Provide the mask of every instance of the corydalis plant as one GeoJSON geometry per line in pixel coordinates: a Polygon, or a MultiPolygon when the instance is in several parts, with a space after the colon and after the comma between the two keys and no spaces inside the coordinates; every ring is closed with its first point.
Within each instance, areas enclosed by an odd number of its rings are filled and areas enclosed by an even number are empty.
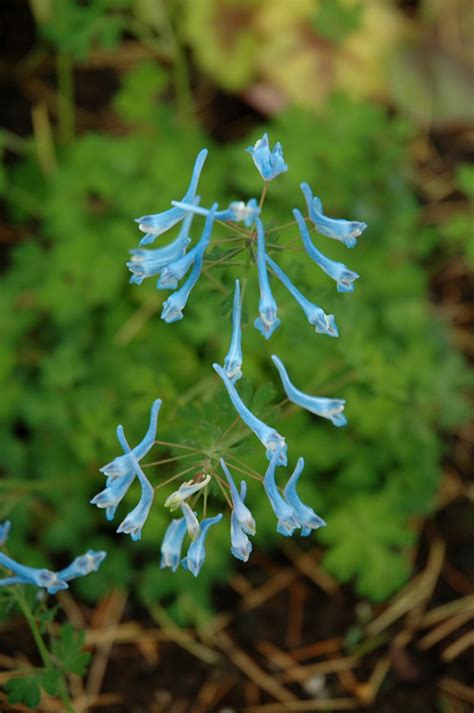
{"type": "MultiPolygon", "coordinates": [[[[106,557],[106,552],[89,550],[85,554],[78,556],[66,567],[58,571],[54,571],[43,568],[37,568],[20,563],[5,553],[0,551],[0,566],[12,574],[0,579],[0,586],[6,586],[16,584],[26,584],[45,589],[51,595],[68,588],[68,582],[79,577],[85,576],[98,570],[101,564],[106,557]]],[[[0,523],[0,546],[5,547],[10,529],[10,522],[0,523]]]]}
{"type": "MultiPolygon", "coordinates": [[[[212,536],[212,528],[222,520],[222,513],[208,516],[210,485],[216,483],[230,509],[230,551],[236,558],[247,562],[252,550],[251,538],[257,527],[247,500],[247,484],[245,480],[236,486],[233,471],[260,480],[276,517],[278,533],[289,537],[297,530],[304,537],[327,523],[299,498],[296,487],[304,469],[304,460],[300,457],[285,483],[277,470],[288,465],[288,448],[285,437],[251,410],[235,385],[243,373],[241,309],[241,281],[236,279],[233,297],[231,338],[223,364],[212,365],[223,384],[235,413],[234,421],[224,434],[215,438],[210,446],[201,448],[155,441],[160,399],[152,404],[149,429],[143,440],[131,450],[120,425],[116,432],[124,453],[100,470],[107,476],[106,488],[93,498],[92,503],[105,509],[109,520],[137,476],[143,491],[139,502],[117,529],[139,539],[153,500],[154,492],[169,482],[188,476],[163,502],[170,512],[181,511],[181,516],[170,521],[161,546],[161,566],[177,570],[180,565],[197,577],[205,560],[207,538],[212,536]],[[184,450],[181,458],[191,458],[189,467],[153,488],[139,462],[155,443],[184,450]],[[263,445],[267,461],[264,474],[255,471],[235,457],[233,445],[245,436],[238,433],[243,424],[263,445]]],[[[223,223],[235,233],[234,238],[220,239],[218,245],[226,245],[227,240],[238,244],[225,259],[229,262],[242,251],[249,251],[249,265],[255,264],[260,296],[254,327],[268,340],[281,324],[271,282],[273,274],[300,306],[316,333],[338,338],[335,318],[305,296],[269,254],[273,248],[266,238],[262,211],[271,180],[288,170],[280,143],[271,151],[266,133],[249,151],[263,180],[261,199],[236,200],[223,210],[215,202],[209,210],[201,205],[197,190],[207,153],[204,148],[197,156],[188,188],[182,200],[173,201],[170,209],[136,219],[145,235],[140,245],[148,244],[175,226],[181,224],[178,236],[169,243],[152,250],[134,249],[127,265],[132,273],[131,282],[139,285],[149,276],[157,277],[157,290],[174,290],[163,302],[162,320],[169,323],[182,319],[184,309],[205,268],[210,268],[221,260],[205,257],[217,226],[223,223]],[[205,218],[203,229],[194,244],[192,235],[198,218],[205,218]]],[[[321,201],[314,196],[307,182],[301,185],[308,212],[307,218],[296,208],[292,225],[299,232],[307,255],[334,281],[339,292],[351,292],[358,275],[343,264],[327,257],[314,245],[310,232],[311,225],[321,234],[352,248],[367,226],[361,222],[330,218],[324,215],[321,201]]],[[[293,384],[281,359],[274,355],[273,360],[288,400],[337,426],[345,426],[344,400],[307,394],[293,384]]]]}

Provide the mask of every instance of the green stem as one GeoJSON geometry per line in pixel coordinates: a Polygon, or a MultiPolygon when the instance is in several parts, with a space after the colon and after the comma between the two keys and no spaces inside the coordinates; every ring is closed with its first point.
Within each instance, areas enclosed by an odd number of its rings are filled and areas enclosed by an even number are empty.
{"type": "MultiPolygon", "coordinates": [[[[21,587],[15,587],[15,596],[20,609],[28,623],[44,666],[47,669],[56,668],[52,661],[51,655],[44,641],[34,615],[29,606],[25,596],[21,587]]],[[[73,706],[67,691],[67,685],[64,672],[59,669],[61,675],[60,682],[61,691],[60,692],[60,697],[68,713],[75,713],[73,706]]]]}
{"type": "Polygon", "coordinates": [[[259,209],[262,210],[268,189],[269,184],[267,180],[266,182],[265,180],[261,195],[259,203],[259,209]]]}
{"type": "Polygon", "coordinates": [[[39,652],[44,666],[47,668],[51,668],[51,660],[50,653],[44,641],[34,616],[29,606],[21,588],[17,586],[16,591],[16,599],[22,613],[27,621],[39,652]]]}
{"type": "Polygon", "coordinates": [[[74,97],[73,63],[70,55],[68,52],[60,50],[57,55],[56,60],[57,85],[58,103],[58,112],[60,136],[63,143],[69,143],[74,137],[75,120],[74,97]]]}

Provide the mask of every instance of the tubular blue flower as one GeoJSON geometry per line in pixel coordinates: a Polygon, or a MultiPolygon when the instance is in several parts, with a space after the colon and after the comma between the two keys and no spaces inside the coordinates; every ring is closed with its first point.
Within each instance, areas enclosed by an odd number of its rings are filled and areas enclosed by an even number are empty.
{"type": "Polygon", "coordinates": [[[348,268],[342,263],[331,260],[324,255],[316,248],[312,242],[304,219],[300,211],[296,209],[292,211],[298,225],[306,251],[310,258],[314,260],[322,270],[332,278],[336,283],[337,290],[340,292],[350,292],[354,290],[353,282],[360,276],[348,268]]]}
{"type": "Polygon", "coordinates": [[[204,228],[199,242],[186,254],[181,258],[168,264],[162,271],[160,278],[157,284],[157,289],[175,289],[179,281],[183,278],[197,258],[202,258],[209,243],[211,237],[217,206],[216,202],[212,207],[206,219],[204,228]]]}
{"type": "Polygon", "coordinates": [[[226,388],[233,405],[240,417],[248,427],[252,430],[262,443],[266,449],[266,458],[271,461],[276,456],[278,465],[287,465],[287,446],[284,437],[279,434],[276,430],[270,427],[254,415],[243,402],[240,397],[234,386],[220,365],[214,363],[213,368],[221,378],[226,388]]]}
{"type": "Polygon", "coordinates": [[[259,310],[260,316],[254,321],[254,325],[261,333],[264,337],[268,340],[281,323],[277,315],[277,305],[273,297],[270,287],[266,265],[265,241],[263,225],[260,219],[256,218],[257,232],[257,263],[260,292],[259,310]]]}
{"type": "Polygon", "coordinates": [[[316,514],[312,508],[304,504],[300,499],[296,491],[296,486],[305,464],[304,460],[301,456],[297,462],[295,469],[288,481],[283,494],[284,498],[293,510],[296,517],[302,530],[301,535],[307,536],[314,530],[326,526],[325,521],[316,514]]]}
{"type": "Polygon", "coordinates": [[[57,591],[69,588],[67,582],[59,578],[57,573],[43,568],[35,568],[25,565],[20,564],[13,559],[0,552],[0,564],[13,572],[15,576],[6,578],[0,581],[0,586],[17,583],[30,584],[45,588],[51,594],[55,594],[57,591]]]}
{"type": "Polygon", "coordinates": [[[233,302],[232,323],[232,334],[230,346],[224,362],[224,370],[233,384],[242,377],[242,362],[243,358],[241,344],[241,312],[240,289],[240,283],[238,279],[235,282],[235,289],[233,302]]]}
{"type": "MultiPolygon", "coordinates": [[[[227,209],[216,212],[214,219],[224,221],[243,222],[246,227],[250,228],[261,212],[256,199],[252,198],[246,203],[243,201],[235,201],[230,203],[227,209]]],[[[209,210],[203,207],[193,206],[187,203],[176,201],[172,201],[172,205],[183,210],[190,211],[194,214],[205,216],[209,215],[209,210]]]]}
{"type": "Polygon", "coordinates": [[[274,273],[280,280],[301,307],[305,313],[309,323],[314,326],[317,333],[324,334],[333,337],[339,337],[337,326],[333,314],[328,315],[318,306],[310,302],[291,281],[279,266],[266,254],[266,261],[274,273]]]}
{"type": "Polygon", "coordinates": [[[275,477],[275,470],[277,463],[277,459],[273,457],[268,467],[263,481],[263,485],[270,502],[272,508],[278,520],[277,527],[277,532],[285,536],[291,536],[295,529],[299,527],[299,522],[292,508],[281,495],[276,484],[275,477]]]}
{"type": "Polygon", "coordinates": [[[78,577],[85,576],[89,573],[98,571],[101,564],[108,554],[104,551],[98,551],[88,550],[86,553],[75,558],[69,566],[57,572],[58,578],[63,581],[69,581],[78,577]]]}
{"type": "Polygon", "coordinates": [[[141,496],[138,504],[126,517],[122,522],[117,529],[117,533],[121,533],[130,534],[132,540],[137,541],[141,539],[141,532],[144,524],[148,516],[154,497],[154,490],[133,453],[130,448],[123,434],[123,445],[128,451],[136,475],[140,482],[141,488],[141,496]]]}
{"type": "Polygon", "coordinates": [[[106,517],[108,521],[113,520],[117,508],[130,487],[135,478],[135,473],[134,471],[114,479],[107,487],[92,498],[89,502],[99,508],[106,510],[106,517]]]}
{"type": "MultiPolygon", "coordinates": [[[[239,494],[231,474],[223,458],[220,458],[220,465],[228,481],[230,487],[231,497],[233,505],[233,513],[235,513],[236,518],[243,530],[250,535],[255,535],[256,530],[255,521],[248,507],[244,504],[243,499],[239,494]]],[[[246,493],[246,484],[243,483],[245,491],[246,493]]]]}
{"type": "Polygon", "coordinates": [[[347,420],[343,414],[345,404],[345,400],[320,397],[316,397],[306,394],[295,387],[290,380],[284,364],[276,355],[272,355],[272,360],[276,366],[279,372],[285,392],[289,400],[314,414],[331,420],[334,425],[338,427],[346,425],[347,420]]]}
{"type": "MultiPolygon", "coordinates": [[[[172,208],[158,214],[143,216],[135,220],[139,225],[139,229],[147,234],[140,240],[140,245],[145,245],[154,241],[157,236],[167,231],[186,217],[187,211],[180,208],[172,207],[172,208]]],[[[181,202],[192,205],[195,199],[197,190],[198,183],[202,169],[208,153],[206,149],[202,149],[196,158],[189,187],[181,202]]]]}
{"type": "MultiPolygon", "coordinates": [[[[162,401],[158,399],[153,402],[151,409],[149,426],[146,434],[142,441],[129,452],[117,457],[112,461],[99,469],[107,476],[107,487],[111,484],[115,478],[122,477],[134,472],[134,459],[139,461],[147,454],[154,444],[156,433],[158,416],[162,401]]],[[[117,429],[117,437],[120,441],[123,436],[123,429],[120,425],[117,429]]]]}
{"type": "Polygon", "coordinates": [[[122,533],[129,534],[134,542],[141,539],[141,532],[144,524],[148,516],[153,500],[154,494],[154,490],[140,467],[137,460],[137,475],[141,483],[142,491],[140,499],[137,505],[126,517],[122,522],[117,529],[117,533],[122,533]]]}
{"type": "Polygon", "coordinates": [[[300,186],[306,201],[310,220],[312,221],[319,233],[339,241],[346,245],[349,248],[353,248],[357,243],[357,238],[362,235],[368,224],[363,222],[329,218],[323,214],[323,207],[320,199],[313,196],[311,188],[307,183],[303,182],[300,186]]]}
{"type": "Polygon", "coordinates": [[[161,547],[161,557],[160,568],[170,567],[174,573],[178,569],[181,558],[181,552],[183,541],[187,531],[187,527],[184,517],[172,520],[167,529],[164,536],[161,547]]]}
{"type": "Polygon", "coordinates": [[[282,149],[280,142],[275,144],[273,151],[270,151],[269,144],[268,134],[266,133],[257,141],[253,147],[249,147],[245,150],[251,154],[256,167],[264,181],[268,182],[272,180],[282,173],[287,171],[288,167],[284,160],[282,149]]]}
{"type": "Polygon", "coordinates": [[[200,535],[191,544],[188,549],[186,557],[181,561],[184,568],[192,572],[195,577],[197,577],[201,569],[205,559],[206,554],[205,549],[205,541],[209,530],[211,526],[221,521],[223,514],[219,514],[214,517],[204,519],[201,523],[200,535]]]}
{"type": "MultiPolygon", "coordinates": [[[[236,508],[234,507],[231,514],[231,524],[230,528],[231,536],[231,552],[233,556],[242,561],[247,562],[252,551],[252,544],[241,522],[238,517],[236,508]]],[[[242,504],[246,496],[247,488],[246,483],[242,480],[240,494],[238,496],[242,504]]]]}
{"type": "Polygon", "coordinates": [[[7,520],[2,523],[0,523],[0,546],[4,546],[7,541],[9,534],[11,526],[11,521],[7,520]]]}
{"type": "Polygon", "coordinates": [[[192,495],[203,489],[210,482],[211,476],[207,474],[203,479],[197,482],[192,480],[182,483],[177,491],[175,491],[165,500],[164,507],[169,508],[171,512],[172,512],[180,507],[182,503],[192,495]]]}
{"type": "Polygon", "coordinates": [[[176,291],[171,294],[163,303],[161,317],[167,324],[172,323],[183,319],[183,311],[187,303],[190,294],[197,282],[201,274],[203,257],[201,252],[196,256],[192,271],[188,278],[182,286],[176,291]]]}
{"type": "MultiPolygon", "coordinates": [[[[126,265],[133,274],[128,282],[140,285],[145,278],[157,275],[170,263],[179,259],[185,255],[187,248],[191,241],[189,234],[194,215],[193,213],[189,213],[185,217],[180,231],[176,239],[169,244],[163,247],[151,250],[147,249],[134,249],[130,251],[132,258],[126,265]]],[[[196,197],[195,202],[199,202],[199,197],[196,197]]]]}
{"type": "Polygon", "coordinates": [[[198,536],[200,531],[200,525],[195,513],[192,510],[188,503],[184,502],[180,506],[182,512],[185,520],[187,531],[191,540],[195,540],[198,536]]]}

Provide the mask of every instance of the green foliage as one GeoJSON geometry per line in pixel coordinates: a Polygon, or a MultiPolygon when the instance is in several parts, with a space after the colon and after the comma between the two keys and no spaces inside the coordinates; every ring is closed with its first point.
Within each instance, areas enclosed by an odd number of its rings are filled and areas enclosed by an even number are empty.
{"type": "Polygon", "coordinates": [[[315,28],[320,35],[336,43],[342,42],[345,38],[360,27],[361,20],[363,12],[363,6],[361,2],[351,3],[344,2],[343,0],[322,0],[315,15],[313,22],[315,28]]]}
{"type": "Polygon", "coordinates": [[[456,175],[456,187],[465,197],[466,204],[465,208],[458,210],[443,223],[440,232],[445,241],[443,246],[450,254],[462,254],[466,260],[469,267],[474,267],[474,242],[472,239],[474,220],[474,167],[468,164],[461,164],[458,168],[456,175]]]}
{"type": "Polygon", "coordinates": [[[5,687],[8,697],[9,704],[13,705],[17,703],[21,703],[34,710],[38,705],[41,699],[41,679],[39,675],[34,675],[11,679],[6,682],[5,687]]]}
{"type": "Polygon", "coordinates": [[[53,652],[61,662],[63,669],[67,672],[76,674],[81,676],[85,673],[92,654],[83,651],[85,632],[75,630],[68,622],[61,627],[59,639],[53,641],[53,652]]]}
{"type": "MultiPolygon", "coordinates": [[[[3,282],[0,307],[3,443],[3,461],[11,480],[5,499],[13,522],[12,549],[31,558],[31,537],[50,563],[90,547],[110,551],[100,572],[71,584],[87,599],[98,597],[114,585],[130,586],[146,603],[163,598],[178,621],[202,621],[211,606],[210,586],[227,580],[232,566],[226,522],[210,533],[207,564],[196,582],[185,571],[174,574],[159,569],[159,543],[169,517],[161,505],[173,485],[158,492],[140,544],[118,535],[88,500],[103,487],[98,467],[118,453],[114,427],[121,422],[131,443],[141,436],[151,400],[159,395],[164,402],[158,428],[160,440],[216,449],[235,416],[210,363],[223,360],[228,344],[228,314],[235,276],[249,276],[245,293],[244,364],[246,378],[238,387],[259,414],[287,436],[291,466],[300,454],[308,462],[300,492],[326,520],[327,567],[344,581],[354,577],[360,592],[379,600],[389,596],[408,574],[409,518],[429,512],[440,474],[440,429],[450,429],[467,417],[459,392],[467,380],[462,360],[450,345],[442,318],[430,309],[427,298],[427,276],[419,264],[438,240],[420,226],[418,206],[409,179],[406,146],[411,129],[376,106],[336,97],[319,117],[291,110],[240,143],[217,148],[198,130],[176,124],[168,107],[154,103],[164,84],[149,64],[139,66],[125,82],[114,106],[135,129],[126,135],[85,134],[61,152],[57,172],[45,179],[32,155],[9,172],[6,190],[11,218],[32,235],[13,251],[3,282]],[[241,151],[266,129],[283,144],[290,171],[271,184],[264,215],[274,225],[289,223],[293,206],[304,204],[298,186],[303,179],[311,183],[328,213],[365,220],[371,225],[354,252],[321,237],[316,240],[329,256],[343,261],[362,275],[354,294],[341,296],[302,252],[280,247],[298,234],[291,227],[281,231],[273,254],[308,297],[335,314],[341,335],[338,341],[316,335],[280,284],[274,284],[283,325],[268,345],[251,325],[257,312],[258,292],[254,262],[241,253],[238,267],[216,267],[194,290],[183,322],[167,326],[158,317],[163,296],[150,280],[139,288],[127,283],[126,254],[139,240],[133,217],[163,209],[186,188],[194,156],[203,144],[211,150],[200,186],[203,205],[259,195],[261,184],[248,154],[241,151]],[[283,395],[270,361],[271,352],[281,355],[299,388],[318,395],[346,397],[349,427],[340,430],[303,412],[274,408],[283,395]]],[[[275,519],[260,485],[251,480],[248,499],[258,520],[257,547],[276,547],[275,519]]],[[[233,456],[261,474],[265,464],[260,444],[242,428],[232,446],[233,456]]],[[[58,653],[70,671],[81,671],[86,663],[78,635],[63,628],[58,653]]],[[[147,470],[156,485],[193,463],[185,459],[147,470]]],[[[178,448],[157,447],[149,461],[184,455],[178,448]]],[[[133,487],[117,517],[135,505],[138,495],[133,487]]],[[[222,508],[219,490],[209,500],[210,515],[222,508]]],[[[215,239],[229,236],[218,230],[215,239]]]]}
{"type": "Polygon", "coordinates": [[[115,47],[120,39],[121,34],[127,27],[126,17],[118,11],[132,7],[133,0],[91,0],[86,3],[80,3],[76,0],[47,0],[47,8],[38,18],[40,32],[59,49],[67,52],[77,59],[84,59],[89,53],[93,45],[100,45],[108,49],[115,47]]]}
{"type": "Polygon", "coordinates": [[[339,507],[331,517],[330,526],[321,531],[321,540],[331,546],[324,560],[324,565],[342,581],[347,582],[357,576],[359,593],[375,600],[385,600],[388,592],[396,591],[406,580],[410,572],[411,566],[405,551],[406,546],[414,542],[414,533],[406,528],[405,519],[396,506],[389,498],[375,494],[352,497],[339,507]]]}

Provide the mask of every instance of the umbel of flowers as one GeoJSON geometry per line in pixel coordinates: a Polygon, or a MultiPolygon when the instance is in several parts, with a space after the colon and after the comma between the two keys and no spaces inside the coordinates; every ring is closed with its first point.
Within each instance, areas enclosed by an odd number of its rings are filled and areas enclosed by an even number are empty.
{"type": "MultiPolygon", "coordinates": [[[[159,213],[140,217],[136,221],[144,234],[140,246],[149,245],[174,226],[181,224],[180,232],[172,242],[154,249],[133,249],[127,266],[132,274],[130,283],[141,284],[145,278],[155,277],[157,290],[172,290],[163,303],[162,318],[167,324],[183,319],[186,304],[201,275],[206,252],[211,242],[216,222],[226,222],[237,234],[257,248],[255,257],[260,295],[254,326],[268,340],[279,326],[278,307],[271,288],[271,274],[279,280],[298,304],[317,333],[337,338],[338,331],[334,317],[308,299],[266,251],[265,229],[261,214],[269,182],[288,170],[279,143],[271,151],[266,133],[254,146],[247,148],[263,180],[261,200],[235,201],[223,210],[215,203],[209,208],[202,207],[197,193],[199,179],[208,153],[204,148],[196,158],[188,188],[181,200],[172,201],[169,209],[159,213]],[[191,235],[196,217],[205,218],[194,244],[191,235]]],[[[163,505],[178,516],[171,519],[161,544],[161,566],[176,570],[180,565],[197,577],[205,559],[206,540],[213,526],[222,522],[223,513],[207,516],[209,483],[215,478],[230,508],[230,550],[236,558],[247,562],[252,550],[251,537],[256,533],[256,524],[246,498],[247,486],[246,481],[236,484],[232,467],[221,457],[218,466],[196,467],[197,472],[191,480],[185,481],[166,499],[163,505]],[[197,510],[201,502],[204,514],[200,520],[197,510]]],[[[324,520],[299,498],[297,487],[304,470],[304,460],[300,457],[285,483],[277,484],[277,474],[288,465],[287,445],[284,437],[275,428],[259,419],[243,401],[235,385],[243,373],[240,281],[235,280],[230,343],[223,365],[213,363],[238,417],[253,432],[264,448],[267,464],[261,482],[277,521],[276,528],[279,534],[290,537],[296,530],[304,537],[325,524],[324,520]]],[[[140,483],[141,494],[137,505],[119,525],[117,532],[128,533],[135,540],[139,539],[153,500],[154,491],[139,462],[154,445],[161,400],[156,400],[152,405],[148,429],[141,443],[130,449],[120,425],[117,430],[117,438],[124,452],[101,469],[106,478],[105,488],[90,501],[106,511],[107,518],[112,519],[120,502],[136,478],[140,483]]],[[[307,255],[334,281],[339,292],[351,292],[359,275],[341,263],[329,259],[314,244],[309,228],[313,226],[317,232],[353,248],[367,226],[362,222],[331,218],[324,214],[321,202],[305,182],[301,186],[307,215],[296,209],[292,212],[307,255]]],[[[344,400],[311,395],[303,392],[293,383],[281,358],[273,354],[272,358],[288,400],[338,426],[345,426],[344,400]]]]}
{"type": "MultiPolygon", "coordinates": [[[[169,324],[182,319],[188,300],[202,273],[206,251],[211,243],[215,224],[225,222],[254,251],[260,294],[254,326],[268,340],[280,325],[278,306],[271,289],[271,274],[278,279],[301,308],[316,333],[338,338],[335,318],[305,296],[276,262],[267,254],[264,224],[261,215],[269,183],[288,169],[279,143],[271,151],[266,133],[248,150],[263,181],[261,200],[235,201],[223,210],[215,203],[209,208],[202,207],[197,193],[199,180],[208,152],[203,148],[196,158],[188,188],[181,200],[172,202],[169,210],[138,218],[137,222],[144,235],[127,264],[131,274],[130,282],[139,285],[148,277],[157,277],[156,289],[172,291],[163,303],[161,318],[169,324]],[[172,242],[154,249],[144,248],[160,236],[180,224],[179,234],[172,242]],[[204,223],[193,245],[192,232],[197,217],[204,217],[204,223]]],[[[176,570],[180,565],[197,577],[205,560],[206,540],[212,528],[223,519],[222,513],[207,517],[209,483],[215,478],[230,508],[230,550],[235,557],[246,562],[252,551],[251,537],[256,533],[256,524],[246,499],[248,485],[243,480],[238,488],[231,470],[259,477],[277,521],[276,528],[279,534],[290,537],[296,531],[306,537],[326,522],[300,499],[296,488],[305,468],[301,456],[282,487],[277,484],[277,469],[283,470],[288,464],[287,445],[283,435],[252,413],[239,394],[235,384],[243,375],[240,281],[235,280],[230,344],[223,365],[213,364],[239,419],[253,432],[264,448],[267,463],[263,477],[221,459],[215,468],[210,457],[205,458],[201,468],[195,465],[192,479],[184,482],[166,499],[164,506],[177,515],[170,520],[161,545],[161,566],[176,570]],[[201,503],[203,514],[199,519],[196,507],[201,503]]],[[[106,479],[104,487],[90,502],[104,510],[109,521],[114,519],[117,508],[136,480],[140,487],[140,496],[136,505],[119,524],[117,532],[130,535],[133,540],[139,540],[158,488],[152,486],[140,463],[154,445],[162,400],[152,402],[148,428],[142,440],[131,448],[121,425],[117,429],[117,439],[123,452],[100,469],[106,479]]],[[[329,259],[314,244],[309,228],[352,249],[367,226],[362,222],[331,218],[324,214],[322,205],[307,183],[301,183],[307,215],[295,208],[293,215],[306,253],[312,261],[334,281],[339,292],[352,292],[359,275],[342,263],[329,259]]],[[[58,572],[26,566],[0,551],[0,566],[12,573],[0,580],[0,585],[33,584],[53,594],[67,587],[70,580],[97,570],[107,554],[90,550],[58,572]]],[[[306,394],[293,383],[281,358],[273,354],[272,358],[288,400],[312,413],[329,420],[337,427],[345,425],[344,400],[306,394]]],[[[10,522],[0,523],[0,546],[4,545],[8,535],[10,522]]],[[[183,445],[188,451],[200,451],[183,445]]]]}

